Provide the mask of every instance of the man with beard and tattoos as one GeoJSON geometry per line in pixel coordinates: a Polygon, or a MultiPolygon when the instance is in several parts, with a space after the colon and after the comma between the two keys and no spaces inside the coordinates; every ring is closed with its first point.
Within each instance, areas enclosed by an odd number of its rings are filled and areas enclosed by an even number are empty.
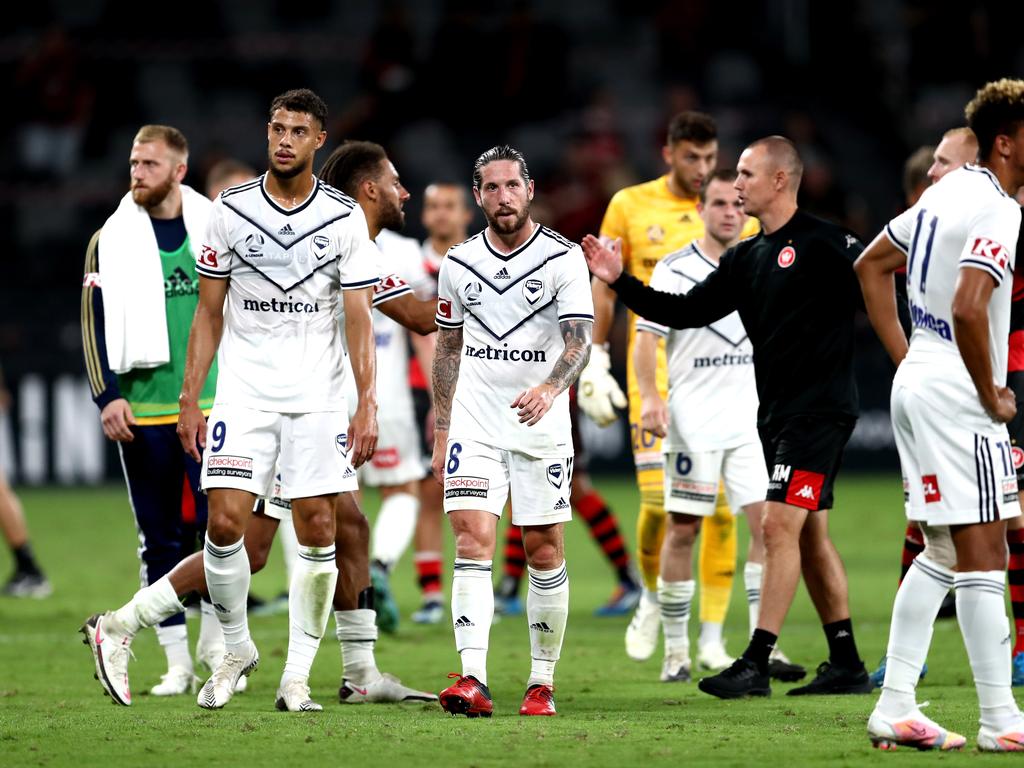
{"type": "Polygon", "coordinates": [[[494,609],[491,575],[498,520],[511,491],[512,522],[522,527],[529,577],[527,608],[532,663],[520,715],[555,715],[553,675],[567,624],[569,587],[564,555],[563,526],[571,517],[569,498],[573,459],[567,391],[590,357],[593,310],[588,273],[580,247],[533,221],[529,212],[535,189],[522,153],[508,146],[496,146],[480,155],[473,168],[474,196],[488,223],[485,230],[449,251],[440,268],[436,319],[438,332],[433,368],[435,429],[432,471],[444,489],[444,506],[457,542],[451,603],[454,633],[463,669],[456,683],[440,693],[440,703],[448,713],[490,717],[494,705],[487,684],[487,650],[494,609]]]}

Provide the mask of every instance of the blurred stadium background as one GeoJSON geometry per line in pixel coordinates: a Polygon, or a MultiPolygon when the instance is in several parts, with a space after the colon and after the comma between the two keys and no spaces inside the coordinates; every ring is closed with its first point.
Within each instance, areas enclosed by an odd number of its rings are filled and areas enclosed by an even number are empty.
{"type": "MultiPolygon", "coordinates": [[[[0,459],[15,483],[96,483],[119,477],[116,454],[103,438],[84,376],[79,331],[80,280],[86,243],[126,190],[130,140],[141,123],[170,123],[184,130],[192,146],[188,182],[200,189],[210,165],[228,155],[263,168],[265,109],[274,94],[308,85],[324,96],[332,110],[328,146],[346,138],[372,139],[386,145],[413,197],[407,208],[407,234],[420,237],[419,194],[432,179],[468,180],[472,159],[498,141],[523,149],[539,186],[535,217],[574,240],[597,229],[607,201],[618,188],[661,174],[660,150],[668,117],[684,108],[701,108],[720,122],[721,165],[732,164],[745,141],[780,132],[797,141],[806,165],[801,204],[870,238],[901,205],[900,173],[906,155],[962,121],[962,106],[985,79],[1024,73],[1023,3],[866,0],[837,4],[795,0],[731,3],[622,0],[503,0],[485,5],[464,0],[203,2],[194,0],[144,6],[125,0],[42,0],[7,7],[0,35],[0,62],[9,95],[7,140],[0,145],[0,230],[6,243],[0,322],[0,360],[13,399],[0,425],[0,459]]],[[[847,457],[848,468],[895,468],[887,411],[890,368],[863,318],[858,352],[863,414],[847,457]]],[[[588,422],[595,469],[628,469],[625,425],[599,430],[588,422]]]]}

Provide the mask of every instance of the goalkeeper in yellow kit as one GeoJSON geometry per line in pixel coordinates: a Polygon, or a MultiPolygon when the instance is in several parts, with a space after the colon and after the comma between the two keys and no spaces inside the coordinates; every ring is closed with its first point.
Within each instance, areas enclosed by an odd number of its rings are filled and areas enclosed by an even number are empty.
{"type": "MultiPolygon", "coordinates": [[[[611,243],[618,243],[626,269],[647,284],[659,260],[704,235],[704,225],[697,211],[701,187],[717,166],[717,128],[711,116],[693,111],[680,113],[669,122],[666,144],[662,151],[669,172],[655,180],[622,189],[611,199],[599,233],[611,243]]],[[[660,554],[665,527],[661,439],[641,427],[641,398],[632,361],[636,316],[630,311],[627,363],[630,433],[640,495],[638,526],[638,552],[645,590],[626,633],[626,654],[639,661],[651,657],[657,645],[661,620],[656,596],[660,554]]],[[[736,529],[733,515],[720,491],[715,515],[705,520],[699,548],[699,595],[701,630],[696,663],[703,668],[717,670],[731,665],[722,637],[722,626],[728,607],[736,561],[736,529]]],[[[579,379],[578,400],[580,408],[599,425],[606,426],[617,418],[613,407],[626,407],[626,398],[609,371],[608,338],[614,315],[615,293],[597,279],[593,285],[595,319],[591,360],[579,379]]],[[[667,396],[667,370],[663,341],[658,348],[657,384],[663,398],[667,396]]],[[[760,226],[751,218],[742,236],[754,235],[760,226]]]]}

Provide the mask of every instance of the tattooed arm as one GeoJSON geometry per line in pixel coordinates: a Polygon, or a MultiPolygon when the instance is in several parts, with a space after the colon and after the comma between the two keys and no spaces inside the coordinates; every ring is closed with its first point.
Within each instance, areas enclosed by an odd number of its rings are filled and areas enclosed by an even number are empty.
{"type": "Polygon", "coordinates": [[[463,341],[463,327],[452,329],[440,327],[437,332],[437,337],[432,370],[433,400],[435,421],[432,471],[438,482],[442,482],[452,403],[459,372],[463,341]]]}
{"type": "Polygon", "coordinates": [[[511,408],[518,408],[519,421],[533,427],[547,412],[557,396],[567,389],[577,378],[589,359],[591,350],[593,321],[586,319],[568,319],[559,322],[560,330],[565,342],[564,350],[556,362],[551,373],[542,384],[522,392],[511,404],[511,408]]]}

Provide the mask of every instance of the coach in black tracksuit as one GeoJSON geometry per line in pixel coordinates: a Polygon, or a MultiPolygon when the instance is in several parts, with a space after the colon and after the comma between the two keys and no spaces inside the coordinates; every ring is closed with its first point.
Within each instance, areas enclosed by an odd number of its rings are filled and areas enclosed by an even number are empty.
{"type": "Polygon", "coordinates": [[[854,313],[863,301],[852,265],[864,246],[847,230],[797,210],[796,197],[803,166],[791,141],[781,137],[771,137],[752,143],[740,157],[735,185],[745,212],[760,219],[763,229],[758,235],[743,241],[723,255],[718,269],[684,296],[659,292],[623,272],[617,254],[589,235],[582,244],[593,274],[610,284],[627,306],[642,317],[673,328],[702,327],[737,310],[754,348],[754,364],[759,400],[758,426],[770,475],[764,519],[766,553],[759,624],[745,652],[728,670],[700,681],[701,690],[724,699],[769,694],[768,660],[798,585],[801,569],[829,643],[829,661],[819,666],[817,677],[808,685],[788,691],[792,694],[868,693],[873,689],[854,643],[844,567],[827,533],[827,511],[832,505],[832,489],[844,447],[853,431],[858,411],[853,365],[854,313]]]}

